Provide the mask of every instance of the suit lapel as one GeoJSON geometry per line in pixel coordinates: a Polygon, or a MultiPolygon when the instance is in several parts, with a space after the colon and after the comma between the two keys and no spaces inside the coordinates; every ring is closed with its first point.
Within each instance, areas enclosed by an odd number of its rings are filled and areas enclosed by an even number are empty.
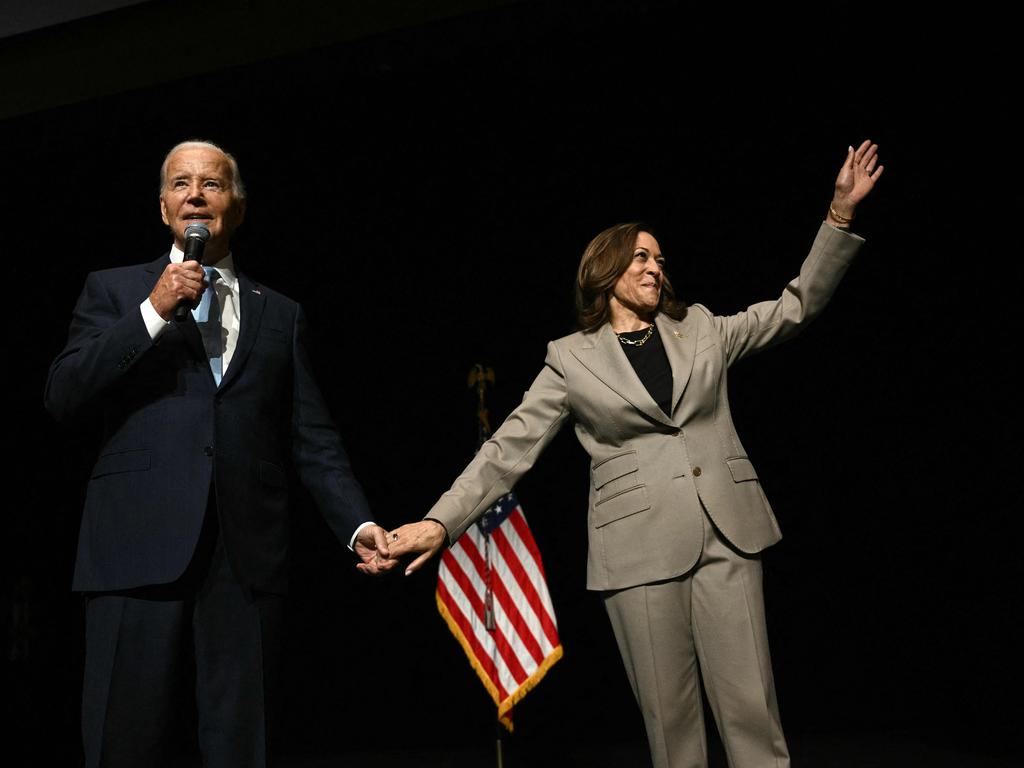
{"type": "Polygon", "coordinates": [[[689,312],[682,321],[676,321],[661,314],[656,316],[655,323],[658,328],[672,370],[673,388],[671,407],[674,415],[690,377],[695,357],[696,337],[696,328],[689,312]]]}
{"type": "Polygon", "coordinates": [[[653,399],[640,380],[623,351],[616,335],[612,330],[610,324],[605,323],[595,333],[584,336],[587,341],[583,346],[572,350],[573,355],[599,380],[640,411],[653,420],[668,425],[674,425],[653,399]]]}
{"type": "Polygon", "coordinates": [[[238,340],[230,363],[221,383],[221,388],[228,386],[239,374],[254,345],[265,305],[266,297],[260,286],[249,279],[246,275],[239,273],[238,278],[239,287],[240,329],[238,340]]]}

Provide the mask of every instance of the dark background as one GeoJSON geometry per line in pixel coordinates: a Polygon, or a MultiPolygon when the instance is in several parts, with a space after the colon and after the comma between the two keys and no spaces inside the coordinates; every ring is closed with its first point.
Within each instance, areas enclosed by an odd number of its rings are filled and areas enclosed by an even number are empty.
{"type": "MultiPolygon", "coordinates": [[[[699,10],[675,3],[502,2],[295,4],[286,12],[267,2],[173,3],[153,1],[1,40],[0,200],[7,282],[9,453],[0,620],[6,627],[0,715],[10,732],[2,748],[32,764],[75,764],[82,649],[81,602],[69,588],[82,495],[96,447],[91,435],[57,429],[40,406],[47,367],[63,344],[71,309],[88,270],[151,260],[170,244],[157,207],[157,172],[166,149],[183,138],[210,138],[236,153],[249,191],[248,217],[233,246],[241,269],[304,303],[313,329],[319,379],[380,523],[389,527],[421,517],[475,449],[474,400],[465,376],[476,361],[493,366],[499,381],[489,404],[498,421],[514,407],[542,365],[545,342],[573,331],[572,286],[578,257],[591,236],[612,223],[639,218],[654,224],[678,294],[726,313],[775,295],[795,273],[824,214],[847,144],[876,140],[887,171],[853,227],[869,241],[825,314],[797,341],[730,372],[733,414],[787,537],[764,556],[768,620],[783,719],[797,757],[814,766],[814,745],[835,736],[865,748],[906,738],[943,754],[1020,758],[1014,739],[1021,721],[1019,464],[1013,379],[1021,206],[1019,161],[1000,20],[983,10],[944,18],[922,7],[905,19],[871,6],[837,3],[808,10],[731,6],[699,10]]],[[[462,756],[489,765],[495,710],[433,606],[434,566],[415,578],[365,579],[303,496],[294,517],[285,749],[296,761],[373,755],[378,748],[420,764],[462,756]]],[[[510,755],[521,765],[627,765],[644,758],[644,732],[598,597],[584,591],[587,458],[566,428],[518,489],[545,560],[566,656],[517,710],[510,755]]]]}

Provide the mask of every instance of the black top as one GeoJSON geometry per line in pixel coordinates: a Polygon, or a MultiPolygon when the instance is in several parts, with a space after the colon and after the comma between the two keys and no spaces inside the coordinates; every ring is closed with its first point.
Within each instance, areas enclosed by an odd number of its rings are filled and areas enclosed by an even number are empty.
{"type": "MultiPolygon", "coordinates": [[[[654,400],[665,413],[669,415],[673,387],[672,372],[659,332],[656,327],[642,345],[619,343],[640,379],[654,400]]],[[[616,335],[621,339],[639,341],[648,335],[648,328],[637,331],[625,332],[616,335]]]]}

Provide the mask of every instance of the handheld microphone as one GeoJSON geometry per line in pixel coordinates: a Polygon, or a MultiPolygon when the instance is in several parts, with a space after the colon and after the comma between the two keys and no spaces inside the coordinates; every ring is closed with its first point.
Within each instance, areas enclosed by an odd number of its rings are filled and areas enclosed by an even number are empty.
{"type": "MultiPolygon", "coordinates": [[[[211,235],[209,228],[201,222],[192,222],[186,228],[184,234],[185,243],[183,261],[196,261],[202,263],[202,258],[206,243],[211,235]]],[[[185,300],[178,304],[174,312],[175,319],[180,322],[185,320],[192,308],[191,302],[185,300]]]]}

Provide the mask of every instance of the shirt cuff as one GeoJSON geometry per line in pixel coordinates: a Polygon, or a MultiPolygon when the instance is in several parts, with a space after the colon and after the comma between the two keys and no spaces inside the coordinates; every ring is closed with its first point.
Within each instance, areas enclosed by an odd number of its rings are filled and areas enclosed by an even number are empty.
{"type": "Polygon", "coordinates": [[[151,339],[156,340],[170,324],[159,315],[153,306],[148,296],[140,305],[143,320],[151,339]]]}
{"type": "Polygon", "coordinates": [[[366,521],[358,526],[355,530],[349,542],[348,547],[350,550],[354,551],[354,545],[356,538],[361,530],[366,527],[370,525],[375,525],[374,521],[366,521]]]}

